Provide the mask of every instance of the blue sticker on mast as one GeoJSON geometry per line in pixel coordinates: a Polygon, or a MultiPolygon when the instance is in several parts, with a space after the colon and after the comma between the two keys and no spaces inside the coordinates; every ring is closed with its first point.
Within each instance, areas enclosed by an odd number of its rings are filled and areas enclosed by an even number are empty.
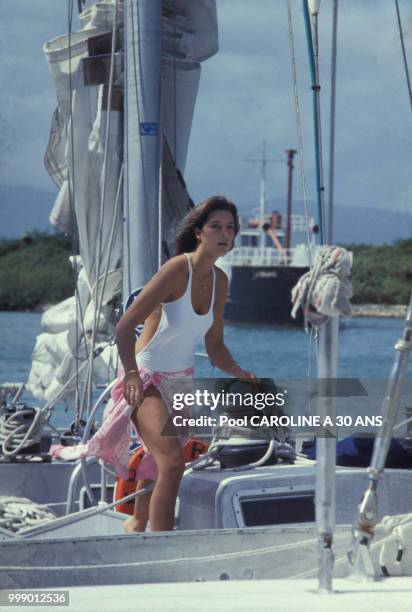
{"type": "Polygon", "coordinates": [[[141,122],[140,125],[140,135],[145,136],[154,136],[158,135],[158,123],[152,122],[141,122]]]}

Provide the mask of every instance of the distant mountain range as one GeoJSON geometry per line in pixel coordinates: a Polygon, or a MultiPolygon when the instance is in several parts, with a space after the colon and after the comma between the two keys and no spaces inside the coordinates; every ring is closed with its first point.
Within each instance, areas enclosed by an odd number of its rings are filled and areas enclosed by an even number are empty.
{"type": "MultiPolygon", "coordinates": [[[[399,239],[412,238],[412,215],[405,212],[377,209],[369,207],[335,206],[335,230],[334,243],[352,244],[366,243],[373,244],[391,243],[399,239]]],[[[27,186],[0,186],[0,238],[16,238],[27,232],[34,230],[52,231],[53,229],[48,220],[50,212],[56,196],[55,192],[27,186]]],[[[267,210],[277,209],[284,214],[284,200],[276,199],[268,203],[267,210]]],[[[294,209],[299,212],[303,209],[302,202],[294,202],[294,209]]],[[[316,208],[312,202],[308,205],[313,212],[316,208]]]]}
{"type": "MultiPolygon", "coordinates": [[[[341,244],[359,244],[364,243],[376,245],[386,243],[390,244],[400,239],[412,238],[412,213],[373,208],[336,205],[334,211],[334,243],[341,244]]],[[[285,204],[284,199],[277,198],[267,203],[266,211],[278,210],[282,214],[284,222],[285,214],[285,204]]],[[[294,201],[293,206],[293,213],[303,214],[303,201],[294,201]]],[[[314,217],[318,206],[310,200],[308,207],[314,217]]],[[[245,210],[240,210],[242,214],[247,214],[245,210]]]]}
{"type": "Polygon", "coordinates": [[[412,214],[404,212],[369,208],[358,208],[346,206],[341,206],[335,208],[334,219],[334,236],[333,241],[339,244],[358,244],[362,243],[375,244],[392,243],[397,240],[402,239],[412,238],[412,214]]]}

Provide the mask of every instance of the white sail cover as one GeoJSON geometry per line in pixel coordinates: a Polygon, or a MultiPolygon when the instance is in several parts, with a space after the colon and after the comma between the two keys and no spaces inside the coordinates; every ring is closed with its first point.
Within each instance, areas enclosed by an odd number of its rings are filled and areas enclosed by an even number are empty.
{"type": "MultiPolygon", "coordinates": [[[[128,129],[137,132],[136,147],[144,147],[137,122],[133,127],[132,114],[123,115],[124,62],[123,43],[123,11],[128,1],[136,12],[140,3],[135,0],[107,0],[88,4],[80,16],[81,30],[52,40],[43,47],[55,85],[57,99],[45,161],[46,168],[59,190],[50,218],[52,224],[77,238],[78,255],[71,260],[77,275],[76,295],[46,311],[42,319],[42,333],[37,339],[27,388],[38,398],[51,401],[60,393],[71,394],[76,390],[81,393],[86,375],[92,337],[96,351],[103,350],[94,360],[94,374],[103,379],[113,379],[117,365],[115,349],[106,343],[114,329],[113,311],[122,288],[123,265],[133,267],[135,277],[146,279],[152,272],[141,258],[130,258],[130,244],[125,244],[123,238],[123,205],[122,201],[123,153],[123,124],[126,119],[128,129]],[[115,4],[117,33],[111,87],[108,82],[110,51],[115,4]]],[[[161,135],[166,141],[158,147],[166,156],[163,180],[162,228],[173,228],[174,220],[186,212],[190,200],[182,182],[176,179],[183,174],[200,74],[200,62],[216,53],[218,46],[215,0],[161,0],[161,45],[162,53],[160,65],[161,90],[161,135]]],[[[141,195],[127,204],[135,211],[149,205],[148,221],[160,224],[157,207],[158,183],[149,202],[141,202],[141,195]]],[[[128,228],[129,236],[147,236],[147,227],[139,227],[141,218],[133,212],[132,218],[126,222],[138,224],[128,228]]],[[[135,47],[143,49],[144,35],[134,40],[135,47]]],[[[159,158],[156,167],[150,167],[151,177],[159,176],[159,158]]],[[[139,164],[129,158],[137,173],[139,164]]]]}

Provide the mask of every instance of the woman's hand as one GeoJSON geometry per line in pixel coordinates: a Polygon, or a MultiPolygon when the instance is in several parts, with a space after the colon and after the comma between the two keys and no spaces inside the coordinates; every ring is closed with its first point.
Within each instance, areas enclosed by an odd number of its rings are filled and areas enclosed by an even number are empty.
{"type": "Polygon", "coordinates": [[[125,399],[129,405],[133,408],[139,407],[143,400],[144,394],[143,384],[141,379],[137,371],[131,371],[125,374],[123,378],[123,394],[125,399]]]}
{"type": "Polygon", "coordinates": [[[231,372],[235,378],[244,379],[256,379],[256,375],[252,372],[242,369],[238,364],[234,364],[236,365],[231,369],[231,372]]]}

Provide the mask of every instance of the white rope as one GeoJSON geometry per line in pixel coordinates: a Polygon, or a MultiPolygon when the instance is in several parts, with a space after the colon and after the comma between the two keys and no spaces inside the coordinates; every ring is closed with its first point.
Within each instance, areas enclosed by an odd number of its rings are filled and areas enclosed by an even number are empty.
{"type": "Polygon", "coordinates": [[[34,527],[42,523],[49,522],[55,519],[56,515],[49,509],[39,505],[26,498],[10,497],[0,497],[0,527],[7,530],[12,533],[17,533],[23,529],[34,527]]]}
{"type": "MultiPolygon", "coordinates": [[[[388,540],[385,541],[385,545],[391,543],[393,540],[397,545],[397,555],[401,551],[403,553],[399,560],[395,555],[395,559],[392,559],[397,569],[401,568],[403,562],[407,561],[410,556],[410,549],[408,549],[409,545],[412,547],[412,513],[396,516],[385,516],[382,521],[382,523],[387,530],[392,530],[388,540]],[[409,554],[403,554],[409,551],[409,554]]],[[[389,557],[388,552],[385,548],[385,546],[382,546],[379,556],[379,563],[382,568],[384,567],[387,573],[390,574],[388,567],[388,558],[385,558],[385,555],[389,557]]]]}
{"type": "Polygon", "coordinates": [[[33,445],[40,441],[42,433],[44,421],[42,417],[42,409],[28,407],[24,409],[17,409],[17,411],[10,414],[2,414],[0,417],[0,444],[2,448],[2,454],[10,457],[18,455],[22,449],[33,445]],[[24,417],[24,422],[21,421],[24,417]]]}
{"type": "Polygon", "coordinates": [[[317,251],[314,268],[302,276],[292,291],[292,300],[294,304],[292,311],[292,317],[296,316],[298,309],[302,309],[304,316],[305,329],[308,329],[308,322],[318,327],[324,324],[330,316],[351,317],[350,299],[352,295],[352,287],[350,276],[352,261],[352,254],[345,249],[333,246],[321,246],[317,251]]]}

